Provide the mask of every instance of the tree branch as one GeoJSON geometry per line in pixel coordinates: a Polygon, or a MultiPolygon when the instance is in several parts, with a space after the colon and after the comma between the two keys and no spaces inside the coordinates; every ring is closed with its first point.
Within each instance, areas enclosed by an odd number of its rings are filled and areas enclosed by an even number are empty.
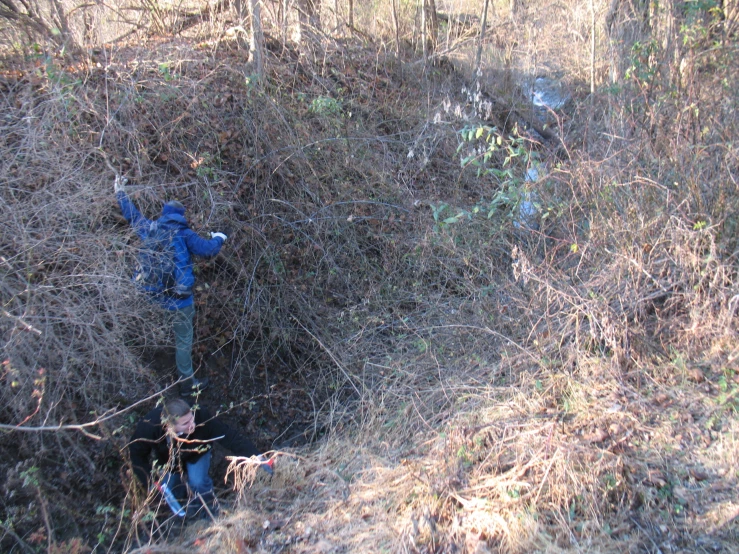
{"type": "Polygon", "coordinates": [[[91,422],[80,424],[65,425],[61,423],[51,426],[27,427],[5,424],[0,424],[0,431],[9,432],[17,431],[28,432],[54,432],[71,430],[80,432],[89,437],[100,441],[103,438],[88,432],[87,429],[98,425],[113,418],[123,414],[156,397],[169,390],[180,383],[183,379],[180,379],[164,389],[137,402],[121,410],[117,411],[113,409],[109,410],[100,417],[91,422]]]}

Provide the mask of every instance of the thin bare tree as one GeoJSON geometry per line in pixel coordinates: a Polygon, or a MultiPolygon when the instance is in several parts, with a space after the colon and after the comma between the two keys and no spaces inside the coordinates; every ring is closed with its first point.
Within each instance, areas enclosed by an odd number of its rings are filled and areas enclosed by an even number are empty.
{"type": "Polygon", "coordinates": [[[301,41],[307,37],[311,37],[315,38],[316,34],[321,28],[320,16],[321,4],[321,0],[298,0],[299,20],[301,41]]]}
{"type": "Polygon", "coordinates": [[[36,3],[23,0],[0,0],[0,19],[4,19],[16,28],[32,38],[46,40],[59,47],[75,51],[79,48],[70,31],[67,13],[59,0],[49,0],[49,11],[41,10],[36,3]]]}
{"type": "Polygon", "coordinates": [[[521,0],[510,0],[509,5],[509,17],[512,22],[515,22],[517,14],[520,8],[520,4],[521,0]]]}
{"type": "Polygon", "coordinates": [[[265,44],[261,16],[261,0],[249,0],[251,16],[251,28],[250,51],[255,67],[258,78],[260,82],[264,79],[264,68],[265,44]]]}
{"type": "Polygon", "coordinates": [[[392,12],[394,28],[395,36],[396,55],[399,59],[400,55],[400,49],[399,28],[398,5],[397,6],[398,0],[392,0],[392,12]]]}
{"type": "Polygon", "coordinates": [[[426,0],[426,8],[428,11],[427,21],[429,26],[428,38],[430,42],[430,47],[432,52],[436,50],[438,38],[439,23],[436,5],[436,0],[426,0]]]}
{"type": "Polygon", "coordinates": [[[590,0],[591,30],[591,41],[590,48],[591,46],[590,59],[590,84],[591,102],[593,101],[592,96],[595,91],[595,74],[596,52],[596,18],[594,0],[590,0]]]}
{"type": "Polygon", "coordinates": [[[487,24],[487,17],[489,6],[489,0],[485,0],[483,10],[481,21],[478,45],[476,56],[474,69],[475,73],[474,79],[477,79],[481,69],[481,57],[485,35],[485,32],[487,24]]]}
{"type": "Polygon", "coordinates": [[[287,44],[288,22],[288,17],[290,6],[290,0],[278,0],[278,19],[280,27],[281,38],[283,47],[287,44]]]}
{"type": "Polygon", "coordinates": [[[422,48],[424,66],[427,62],[428,53],[427,32],[427,21],[426,0],[420,0],[421,4],[421,34],[422,48]]]}

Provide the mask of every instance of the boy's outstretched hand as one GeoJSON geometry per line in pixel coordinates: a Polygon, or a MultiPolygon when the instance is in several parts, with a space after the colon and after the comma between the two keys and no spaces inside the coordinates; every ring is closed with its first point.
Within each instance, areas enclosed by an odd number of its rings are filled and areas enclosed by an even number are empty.
{"type": "Polygon", "coordinates": [[[125,192],[125,186],[128,182],[127,178],[120,175],[116,175],[114,182],[114,192],[116,193],[121,192],[125,192]]]}

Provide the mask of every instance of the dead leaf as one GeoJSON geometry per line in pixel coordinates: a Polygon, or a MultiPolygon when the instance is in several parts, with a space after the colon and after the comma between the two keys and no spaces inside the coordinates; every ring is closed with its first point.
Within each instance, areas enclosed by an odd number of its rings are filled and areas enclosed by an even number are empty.
{"type": "Polygon", "coordinates": [[[657,393],[653,398],[654,403],[661,406],[669,403],[670,402],[670,398],[667,394],[663,393],[657,393]]]}
{"type": "Polygon", "coordinates": [[[602,428],[598,428],[591,434],[586,437],[586,440],[592,443],[600,443],[606,440],[609,436],[608,432],[602,428]]]}
{"type": "Polygon", "coordinates": [[[695,468],[689,468],[688,472],[691,477],[698,481],[702,481],[707,480],[710,476],[708,473],[701,469],[695,468]]]}
{"type": "Polygon", "coordinates": [[[649,470],[646,478],[644,482],[649,485],[661,488],[665,486],[667,483],[666,479],[661,470],[653,469],[649,470]]]}
{"type": "Polygon", "coordinates": [[[688,371],[688,376],[691,381],[698,383],[703,382],[705,378],[703,373],[701,369],[697,368],[693,368],[688,371]]]}

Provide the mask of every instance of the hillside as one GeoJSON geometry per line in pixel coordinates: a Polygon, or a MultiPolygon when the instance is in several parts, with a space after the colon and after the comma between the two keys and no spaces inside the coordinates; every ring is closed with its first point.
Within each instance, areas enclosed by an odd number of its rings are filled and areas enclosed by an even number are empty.
{"type": "MultiPolygon", "coordinates": [[[[635,41],[626,9],[608,13],[627,45],[602,67],[597,89],[573,51],[555,52],[561,27],[537,34],[541,47],[534,65],[522,45],[505,65],[494,64],[473,83],[467,57],[454,50],[422,60],[418,52],[385,50],[365,36],[322,41],[312,49],[268,37],[264,78],[238,40],[192,35],[107,44],[83,55],[9,54],[0,61],[0,234],[2,370],[1,547],[2,552],[738,552],[739,370],[737,339],[737,65],[735,29],[708,18],[686,19],[665,44],[652,25],[653,42],[635,41]],[[218,519],[180,526],[135,486],[125,451],[137,418],[176,391],[172,339],[163,316],[131,283],[139,241],[119,212],[112,185],[116,172],[129,178],[128,190],[146,215],[155,217],[167,199],[184,203],[192,229],[229,235],[219,256],[197,262],[195,365],[214,382],[198,400],[244,431],[276,460],[273,478],[232,467],[219,449],[212,470],[222,510],[218,519]],[[554,107],[534,106],[527,97],[545,77],[563,99],[554,107]]],[[[492,43],[525,26],[512,18],[493,27],[492,43]]]]}

